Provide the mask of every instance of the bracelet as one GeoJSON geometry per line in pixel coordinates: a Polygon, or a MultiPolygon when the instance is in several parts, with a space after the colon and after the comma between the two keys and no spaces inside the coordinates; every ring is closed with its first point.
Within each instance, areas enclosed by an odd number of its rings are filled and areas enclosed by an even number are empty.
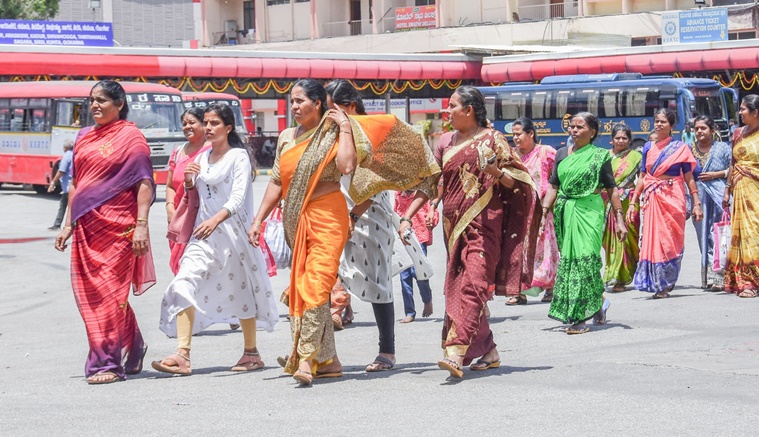
{"type": "Polygon", "coordinates": [[[167,207],[169,204],[174,205],[175,205],[175,202],[166,202],[167,207]]]}
{"type": "Polygon", "coordinates": [[[401,217],[400,220],[400,222],[405,222],[403,221],[410,223],[408,224],[413,224],[411,220],[411,219],[405,217],[401,217]]]}
{"type": "Polygon", "coordinates": [[[356,221],[357,223],[360,218],[360,216],[352,212],[349,212],[349,216],[351,220],[355,223],[356,221]]]}
{"type": "Polygon", "coordinates": [[[429,203],[430,206],[434,208],[437,208],[439,204],[439,201],[437,200],[431,200],[429,203]]]}
{"type": "Polygon", "coordinates": [[[346,119],[347,120],[343,120],[339,123],[340,125],[344,123],[349,123],[350,125],[350,121],[346,119]]]}
{"type": "Polygon", "coordinates": [[[63,226],[62,229],[67,229],[71,230],[73,228],[70,226],[63,226]]]}
{"type": "Polygon", "coordinates": [[[340,130],[340,133],[353,134],[351,133],[353,132],[349,131],[340,130]]]}
{"type": "Polygon", "coordinates": [[[184,186],[185,190],[192,190],[194,188],[194,184],[193,184],[189,186],[185,183],[184,186]]]}
{"type": "Polygon", "coordinates": [[[144,218],[137,218],[136,220],[139,224],[139,222],[143,222],[147,223],[148,221],[148,219],[144,218]]]}
{"type": "Polygon", "coordinates": [[[698,189],[697,189],[690,191],[690,193],[692,196],[695,192],[695,195],[698,195],[698,189]]]}
{"type": "Polygon", "coordinates": [[[622,215],[623,213],[623,212],[622,208],[619,208],[615,210],[617,214],[618,214],[622,215]]]}

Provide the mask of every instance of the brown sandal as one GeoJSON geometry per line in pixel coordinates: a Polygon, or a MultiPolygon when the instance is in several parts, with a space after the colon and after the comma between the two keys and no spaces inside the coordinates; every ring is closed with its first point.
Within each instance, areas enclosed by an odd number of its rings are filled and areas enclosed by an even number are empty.
{"type": "Polygon", "coordinates": [[[757,296],[757,290],[748,289],[744,290],[738,294],[738,297],[745,298],[756,298],[757,296]]]}
{"type": "Polygon", "coordinates": [[[299,369],[293,374],[293,379],[294,379],[300,384],[306,386],[311,385],[313,380],[313,376],[311,373],[303,371],[299,369]]]}
{"type": "Polygon", "coordinates": [[[161,361],[153,361],[151,364],[154,369],[160,372],[185,376],[191,374],[190,358],[179,353],[175,353],[161,361]],[[167,363],[163,363],[168,360],[172,360],[175,364],[167,363]]]}
{"type": "Polygon", "coordinates": [[[235,372],[242,372],[253,371],[261,369],[264,367],[264,363],[261,359],[258,351],[253,352],[244,352],[243,355],[235,366],[230,369],[235,372]]]}
{"type": "Polygon", "coordinates": [[[91,385],[108,384],[121,381],[122,380],[119,376],[112,372],[108,371],[105,372],[101,372],[87,378],[87,383],[91,385]]]}

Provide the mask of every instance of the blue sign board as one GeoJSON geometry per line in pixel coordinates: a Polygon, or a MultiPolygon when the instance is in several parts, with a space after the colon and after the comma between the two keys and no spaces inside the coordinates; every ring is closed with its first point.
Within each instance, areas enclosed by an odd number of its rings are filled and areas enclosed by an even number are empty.
{"type": "Polygon", "coordinates": [[[662,44],[694,43],[703,42],[728,41],[728,17],[727,8],[708,8],[698,10],[665,12],[661,16],[662,38],[662,44]]]}
{"type": "Polygon", "coordinates": [[[0,20],[0,44],[21,45],[52,46],[108,47],[113,46],[113,30],[112,23],[96,22],[33,21],[10,20],[0,20]]]}

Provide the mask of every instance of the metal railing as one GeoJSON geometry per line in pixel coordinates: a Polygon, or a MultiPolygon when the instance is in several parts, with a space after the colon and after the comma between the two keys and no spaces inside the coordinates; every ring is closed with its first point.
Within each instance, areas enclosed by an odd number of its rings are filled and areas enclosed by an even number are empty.
{"type": "MultiPolygon", "coordinates": [[[[373,34],[373,25],[372,20],[351,20],[347,21],[342,21],[323,23],[321,27],[320,37],[337,37],[369,34],[373,34]]],[[[377,23],[377,27],[378,33],[391,33],[395,31],[395,17],[386,17],[377,23]]]]}
{"type": "Polygon", "coordinates": [[[525,6],[519,6],[518,11],[519,21],[541,21],[555,18],[574,17],[578,16],[578,3],[575,1],[567,1],[563,3],[525,6]]]}

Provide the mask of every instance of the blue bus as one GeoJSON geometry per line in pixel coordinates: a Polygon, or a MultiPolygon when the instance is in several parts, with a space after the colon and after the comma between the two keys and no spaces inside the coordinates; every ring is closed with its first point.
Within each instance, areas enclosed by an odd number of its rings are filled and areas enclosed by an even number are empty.
{"type": "Polygon", "coordinates": [[[594,143],[600,147],[610,147],[610,130],[615,123],[624,123],[630,127],[633,134],[632,148],[642,148],[653,128],[653,115],[659,108],[668,108],[677,112],[677,122],[673,129],[673,136],[679,139],[687,120],[699,115],[709,115],[717,122],[723,142],[729,138],[729,119],[735,119],[737,94],[733,89],[721,87],[719,83],[711,79],[691,78],[676,78],[665,76],[644,76],[639,73],[615,73],[611,74],[552,76],[542,79],[540,83],[513,83],[501,86],[479,87],[485,98],[489,118],[495,128],[507,134],[511,133],[512,122],[519,117],[528,117],[533,121],[540,142],[558,148],[564,146],[569,136],[567,129],[572,115],[584,111],[595,114],[601,122],[599,137],[594,143]]]}

